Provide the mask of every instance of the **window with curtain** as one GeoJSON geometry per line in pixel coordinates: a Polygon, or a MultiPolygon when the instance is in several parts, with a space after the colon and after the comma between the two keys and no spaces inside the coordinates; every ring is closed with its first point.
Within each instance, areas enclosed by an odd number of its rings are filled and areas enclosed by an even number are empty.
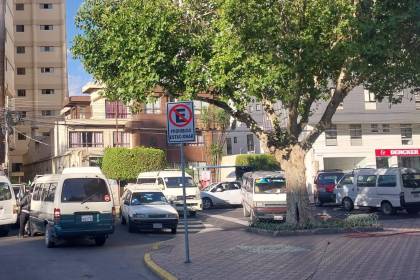
{"type": "Polygon", "coordinates": [[[103,133],[101,132],[88,132],[85,131],[81,132],[69,132],[69,148],[90,147],[103,147],[103,133]]]}
{"type": "Polygon", "coordinates": [[[116,147],[130,147],[130,133],[119,131],[114,131],[113,134],[113,146],[116,147]]]}
{"type": "Polygon", "coordinates": [[[108,101],[108,99],[105,103],[105,106],[106,118],[117,118],[124,119],[128,117],[128,108],[120,101],[108,101]]]}

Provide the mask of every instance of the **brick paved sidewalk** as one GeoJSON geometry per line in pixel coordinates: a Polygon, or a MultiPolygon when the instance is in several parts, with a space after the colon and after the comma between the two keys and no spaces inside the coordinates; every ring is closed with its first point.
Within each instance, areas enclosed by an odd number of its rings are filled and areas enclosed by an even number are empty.
{"type": "MultiPolygon", "coordinates": [[[[260,280],[271,279],[362,279],[420,279],[420,235],[398,235],[386,237],[360,238],[350,238],[345,235],[324,235],[280,237],[270,237],[258,235],[239,230],[240,231],[220,231],[190,236],[191,255],[192,263],[185,264],[184,246],[182,234],[172,241],[163,244],[160,250],[152,252],[152,257],[155,262],[176,276],[180,279],[256,279],[260,280]]],[[[405,220],[403,227],[416,228],[420,229],[420,218],[405,220]]],[[[389,225],[398,225],[393,222],[389,225]]]]}

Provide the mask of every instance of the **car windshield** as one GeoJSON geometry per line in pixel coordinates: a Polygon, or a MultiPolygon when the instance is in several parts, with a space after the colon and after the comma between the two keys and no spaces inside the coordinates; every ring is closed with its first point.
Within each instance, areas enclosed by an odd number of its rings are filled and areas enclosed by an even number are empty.
{"type": "Polygon", "coordinates": [[[403,182],[403,186],[406,188],[420,188],[420,173],[412,173],[408,174],[403,174],[402,176],[403,182]]]}
{"type": "Polygon", "coordinates": [[[260,178],[255,180],[255,188],[254,186],[255,193],[264,193],[268,194],[277,193],[281,193],[285,191],[285,187],[286,183],[285,178],[279,177],[275,178],[260,178]]]}
{"type": "Polygon", "coordinates": [[[105,181],[100,178],[73,178],[69,179],[65,179],[63,185],[61,200],[63,202],[106,202],[110,201],[109,191],[105,181]]]}
{"type": "Polygon", "coordinates": [[[344,174],[342,173],[322,173],[324,174],[320,174],[318,178],[318,184],[335,184],[342,178],[344,174]]]}
{"type": "Polygon", "coordinates": [[[165,197],[162,192],[152,192],[144,193],[142,192],[132,193],[131,204],[131,205],[135,205],[154,204],[167,204],[167,201],[165,197]]]}
{"type": "Polygon", "coordinates": [[[10,200],[12,197],[10,189],[9,184],[5,182],[0,182],[0,201],[5,200],[10,200]]]}
{"type": "MultiPolygon", "coordinates": [[[[169,188],[177,188],[182,187],[182,177],[165,177],[164,179],[166,183],[166,187],[169,188]]],[[[186,187],[193,187],[195,186],[193,181],[192,178],[188,177],[185,177],[186,187]]]]}

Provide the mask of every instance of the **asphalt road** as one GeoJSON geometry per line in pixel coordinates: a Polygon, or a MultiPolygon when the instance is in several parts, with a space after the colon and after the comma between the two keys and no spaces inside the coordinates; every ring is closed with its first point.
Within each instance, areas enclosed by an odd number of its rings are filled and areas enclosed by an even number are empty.
{"type": "MultiPolygon", "coordinates": [[[[0,237],[0,258],[1,262],[0,279],[9,280],[19,280],[23,279],[38,280],[64,280],[91,279],[95,280],[120,279],[128,280],[133,279],[151,280],[158,279],[144,264],[143,259],[144,253],[148,251],[153,243],[173,239],[175,236],[168,232],[154,233],[128,233],[127,228],[117,223],[116,231],[107,241],[103,247],[96,247],[88,240],[79,240],[60,244],[55,248],[49,249],[45,247],[43,237],[17,239],[15,230],[10,233],[8,237],[0,237]]],[[[246,223],[242,216],[242,209],[214,209],[198,215],[194,218],[189,218],[189,229],[191,234],[198,234],[218,230],[235,230],[244,228],[246,223]]],[[[184,228],[182,222],[178,228],[178,234],[182,236],[184,228]]]]}

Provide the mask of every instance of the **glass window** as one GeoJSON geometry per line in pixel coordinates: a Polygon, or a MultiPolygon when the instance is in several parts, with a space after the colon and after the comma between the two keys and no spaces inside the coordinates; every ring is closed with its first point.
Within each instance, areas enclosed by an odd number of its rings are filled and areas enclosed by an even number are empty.
{"type": "Polygon", "coordinates": [[[42,116],[53,116],[54,114],[52,110],[42,110],[41,113],[42,116]]]}
{"type": "Polygon", "coordinates": [[[376,185],[376,180],[377,176],[375,175],[359,175],[357,178],[357,186],[360,187],[375,187],[376,185]]]}
{"type": "Polygon", "coordinates": [[[385,133],[390,133],[390,125],[388,124],[382,124],[382,132],[385,133]]]}
{"type": "Polygon", "coordinates": [[[325,130],[325,134],[326,146],[336,146],[337,144],[337,129],[336,125],[331,125],[330,127],[325,130]]]}
{"type": "Polygon", "coordinates": [[[18,67],[16,68],[17,74],[18,75],[25,75],[26,73],[26,69],[22,67],[18,67]]]}
{"type": "Polygon", "coordinates": [[[207,109],[208,109],[209,105],[208,103],[201,101],[196,101],[195,99],[194,104],[194,113],[198,115],[199,114],[201,114],[204,109],[205,113],[207,109]]]}
{"type": "Polygon", "coordinates": [[[396,180],[396,176],[394,175],[379,175],[378,178],[378,187],[395,187],[397,183],[396,180]]]}
{"type": "Polygon", "coordinates": [[[147,114],[160,114],[161,112],[161,102],[160,98],[159,98],[154,101],[156,102],[150,103],[146,103],[145,106],[145,111],[143,111],[147,114]]]}
{"type": "Polygon", "coordinates": [[[24,32],[25,30],[24,25],[16,25],[16,32],[24,32]]]}
{"type": "Polygon", "coordinates": [[[353,183],[354,176],[352,175],[346,175],[340,183],[342,185],[354,184],[353,183]]]}
{"type": "Polygon", "coordinates": [[[55,183],[51,183],[49,186],[48,192],[46,196],[45,201],[53,202],[55,197],[56,187],[57,189],[57,184],[55,183]]]}
{"type": "Polygon", "coordinates": [[[16,134],[19,136],[17,137],[19,141],[20,140],[26,140],[26,136],[24,134],[20,133],[16,134]]]}
{"type": "Polygon", "coordinates": [[[374,133],[379,133],[379,125],[377,124],[371,124],[371,132],[374,133]]]}
{"type": "Polygon", "coordinates": [[[113,146],[116,147],[130,147],[130,133],[125,132],[121,131],[114,131],[113,134],[113,146]]]}
{"type": "Polygon", "coordinates": [[[89,147],[103,147],[103,133],[101,132],[69,132],[69,144],[70,148],[89,147]]]}
{"type": "Polygon", "coordinates": [[[4,182],[0,182],[0,201],[9,200],[12,198],[12,195],[10,187],[8,183],[4,182]]]}
{"type": "MultiPolygon", "coordinates": [[[[175,188],[182,187],[182,177],[166,177],[164,178],[166,185],[166,187],[169,188],[175,188]]],[[[192,179],[193,178],[185,177],[186,187],[195,187],[194,183],[192,179]]]]}
{"type": "Polygon", "coordinates": [[[234,137],[233,140],[234,144],[237,144],[237,137],[234,137]]]}
{"type": "Polygon", "coordinates": [[[278,178],[264,178],[256,179],[255,182],[255,188],[254,186],[255,193],[280,193],[285,192],[286,182],[284,178],[280,177],[278,178]]]}
{"type": "Polygon", "coordinates": [[[137,184],[155,184],[156,182],[156,178],[138,178],[137,180],[137,184]]]}
{"type": "Polygon", "coordinates": [[[342,178],[344,174],[342,173],[320,173],[318,177],[317,184],[324,185],[331,184],[335,184],[342,178]]]}
{"type": "Polygon", "coordinates": [[[16,6],[16,10],[19,11],[23,11],[24,9],[24,4],[22,3],[17,3],[16,6]]]}
{"type": "Polygon", "coordinates": [[[24,54],[26,49],[25,50],[25,46],[17,46],[16,49],[16,53],[20,54],[24,54]]]}
{"type": "Polygon", "coordinates": [[[256,105],[256,111],[261,111],[261,105],[262,104],[258,103],[256,105]]]}
{"type": "Polygon", "coordinates": [[[232,142],[231,138],[226,138],[226,151],[227,155],[232,155],[232,142]]]}
{"type": "Polygon", "coordinates": [[[40,25],[40,30],[53,30],[53,25],[40,25]]]}
{"type": "Polygon", "coordinates": [[[41,67],[41,73],[52,73],[54,72],[54,68],[52,67],[41,67]]]}
{"type": "Polygon", "coordinates": [[[408,174],[404,174],[402,175],[403,185],[406,188],[420,188],[420,173],[410,173],[408,174]]]}
{"type": "Polygon", "coordinates": [[[229,182],[228,190],[236,190],[240,189],[240,185],[238,183],[234,182],[230,183],[229,182]]]}
{"type": "Polygon", "coordinates": [[[412,129],[411,124],[401,124],[400,127],[401,133],[401,137],[402,145],[411,145],[413,144],[412,137],[412,129]]]}
{"type": "Polygon", "coordinates": [[[375,94],[374,93],[369,91],[370,90],[364,90],[365,100],[365,102],[376,102],[375,94]]]}
{"type": "Polygon", "coordinates": [[[45,94],[49,95],[50,94],[54,94],[55,92],[55,90],[53,89],[42,89],[41,92],[41,94],[45,94]]]}
{"type": "Polygon", "coordinates": [[[53,4],[49,3],[42,3],[38,6],[40,6],[40,9],[51,9],[53,8],[53,4]]]}
{"type": "Polygon", "coordinates": [[[362,129],[361,124],[350,124],[350,135],[351,145],[355,146],[356,145],[362,145],[362,129]]]}
{"type": "Polygon", "coordinates": [[[119,101],[108,101],[108,99],[105,103],[105,106],[106,118],[117,118],[124,119],[128,117],[128,110],[127,106],[125,106],[123,102],[119,101]]]}
{"type": "Polygon", "coordinates": [[[131,199],[131,205],[154,204],[167,204],[167,200],[162,192],[156,192],[142,193],[136,192],[138,193],[133,193],[131,199]]]}
{"type": "Polygon", "coordinates": [[[49,187],[50,184],[41,184],[41,195],[40,199],[43,201],[45,201],[48,195],[48,191],[49,187]]]}
{"type": "Polygon", "coordinates": [[[52,46],[41,46],[40,49],[41,52],[52,52],[54,49],[54,47],[52,46]]]}
{"type": "Polygon", "coordinates": [[[110,200],[108,189],[106,183],[103,179],[99,178],[72,178],[68,179],[65,179],[63,183],[61,201],[64,202],[81,202],[85,201],[94,202],[104,202],[110,200]]]}
{"type": "Polygon", "coordinates": [[[254,146],[254,141],[253,134],[248,134],[247,137],[247,150],[250,151],[254,151],[255,147],[254,146]]]}
{"type": "Polygon", "coordinates": [[[34,188],[33,193],[32,200],[39,201],[41,196],[41,193],[42,189],[40,184],[36,184],[34,188]]]}
{"type": "Polygon", "coordinates": [[[204,136],[200,133],[196,133],[196,137],[195,142],[193,142],[187,143],[187,146],[204,146],[204,136]]]}
{"type": "Polygon", "coordinates": [[[17,96],[20,97],[25,97],[26,95],[26,89],[18,89],[17,92],[17,96]]]}

